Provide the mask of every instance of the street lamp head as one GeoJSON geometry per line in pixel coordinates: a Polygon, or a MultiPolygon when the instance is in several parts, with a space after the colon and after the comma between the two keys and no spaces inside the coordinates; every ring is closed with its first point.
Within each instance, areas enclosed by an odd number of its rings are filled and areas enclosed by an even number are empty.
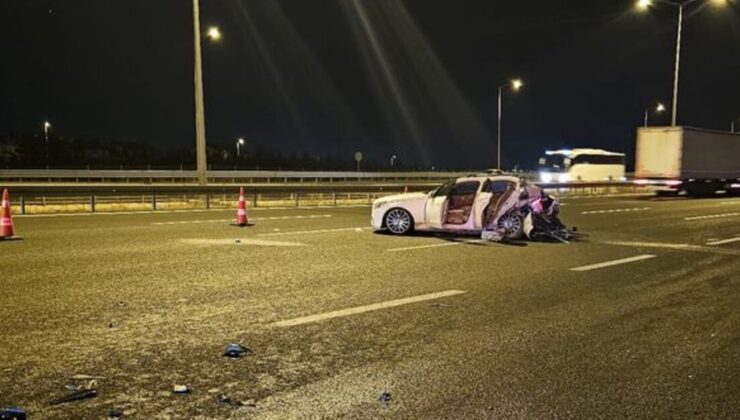
{"type": "Polygon", "coordinates": [[[647,10],[647,9],[653,5],[653,1],[651,0],[638,0],[637,4],[636,6],[638,10],[643,11],[647,10]]]}
{"type": "Polygon", "coordinates": [[[517,79],[512,80],[511,83],[512,88],[514,91],[518,91],[522,88],[524,84],[522,80],[517,78],[517,79]]]}
{"type": "Polygon", "coordinates": [[[44,123],[44,128],[46,129],[50,129],[51,127],[51,126],[50,122],[46,121],[44,123]]]}
{"type": "Polygon", "coordinates": [[[245,144],[245,140],[243,138],[239,138],[238,140],[238,144],[243,145],[245,144]]]}
{"type": "Polygon", "coordinates": [[[656,106],[656,111],[659,112],[664,112],[666,109],[663,103],[658,103],[657,108],[656,106]]]}
{"type": "Polygon", "coordinates": [[[221,40],[222,36],[222,35],[219,28],[214,26],[213,26],[208,29],[207,33],[207,37],[211,39],[213,41],[217,41],[221,40]]]}

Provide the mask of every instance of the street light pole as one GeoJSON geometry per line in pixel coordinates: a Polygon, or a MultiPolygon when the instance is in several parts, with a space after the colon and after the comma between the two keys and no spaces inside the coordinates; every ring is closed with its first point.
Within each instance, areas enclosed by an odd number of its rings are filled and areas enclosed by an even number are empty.
{"type": "Polygon", "coordinates": [[[509,83],[498,86],[498,113],[497,136],[497,170],[501,171],[501,145],[502,129],[501,131],[502,123],[502,104],[503,90],[505,86],[510,86],[513,91],[517,91],[521,89],[523,85],[522,79],[513,79],[509,83]]]}
{"type": "Polygon", "coordinates": [[[243,138],[239,138],[236,143],[237,155],[237,157],[241,157],[241,155],[240,150],[241,146],[245,144],[245,140],[243,138]]]}
{"type": "Polygon", "coordinates": [[[45,121],[43,127],[44,128],[44,132],[45,142],[48,143],[48,139],[49,129],[51,128],[51,124],[47,121],[45,121]]]}
{"type": "Polygon", "coordinates": [[[676,51],[675,64],[673,97],[672,110],[672,125],[674,128],[677,124],[677,111],[678,101],[679,83],[680,61],[680,56],[682,37],[683,12],[684,8],[684,4],[678,4],[679,12],[676,51]]]}
{"type": "Polygon", "coordinates": [[[206,145],[204,98],[202,62],[200,19],[199,0],[193,0],[193,16],[194,38],[194,57],[195,106],[196,156],[198,185],[207,185],[207,168],[206,145]]]}
{"type": "Polygon", "coordinates": [[[498,91],[498,113],[497,136],[497,169],[501,171],[501,136],[502,114],[502,102],[503,86],[499,86],[498,91]]]}

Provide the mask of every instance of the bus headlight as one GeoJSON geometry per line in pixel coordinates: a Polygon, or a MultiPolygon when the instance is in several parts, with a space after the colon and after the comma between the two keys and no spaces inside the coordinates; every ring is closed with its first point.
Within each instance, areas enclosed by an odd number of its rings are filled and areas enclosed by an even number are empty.
{"type": "Polygon", "coordinates": [[[548,172],[540,172],[540,180],[545,183],[549,183],[552,182],[552,174],[548,172]]]}

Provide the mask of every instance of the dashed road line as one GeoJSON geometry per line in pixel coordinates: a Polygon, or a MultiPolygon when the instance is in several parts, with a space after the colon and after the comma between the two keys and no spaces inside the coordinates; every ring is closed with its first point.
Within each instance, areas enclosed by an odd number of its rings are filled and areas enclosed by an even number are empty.
{"type": "Polygon", "coordinates": [[[732,243],[736,242],[740,242],[740,237],[734,237],[736,238],[732,238],[721,240],[715,240],[707,242],[706,244],[710,246],[714,246],[732,243]]]}
{"type": "Polygon", "coordinates": [[[362,232],[366,230],[373,229],[368,227],[352,227],[348,228],[326,229],[311,230],[286,232],[268,233],[264,233],[256,235],[258,236],[288,236],[293,235],[316,234],[327,233],[346,232],[353,231],[358,232],[362,232]]]}
{"type": "Polygon", "coordinates": [[[642,248],[650,248],[669,249],[681,251],[688,251],[706,253],[737,256],[740,255],[740,250],[726,249],[681,243],[642,242],[620,241],[608,241],[603,243],[610,245],[623,246],[642,248]]]}
{"type": "MultiPolygon", "coordinates": [[[[249,219],[252,221],[269,221],[282,220],[305,219],[332,218],[332,215],[325,214],[323,215],[308,215],[286,216],[262,217],[249,219]]],[[[234,222],[234,217],[229,219],[220,219],[198,220],[177,221],[165,222],[153,222],[152,225],[175,225],[198,224],[219,223],[234,222]]]]}
{"type": "Polygon", "coordinates": [[[642,208],[635,208],[613,209],[602,210],[588,211],[584,211],[579,214],[585,215],[596,214],[605,214],[618,213],[629,212],[644,211],[652,209],[648,207],[644,207],[642,208]]]}
{"type": "Polygon", "coordinates": [[[404,247],[387,249],[386,252],[398,252],[414,250],[434,248],[453,246],[465,244],[476,243],[484,243],[480,240],[470,240],[468,241],[459,241],[443,243],[432,244],[413,246],[404,247]]]}
{"type": "Polygon", "coordinates": [[[740,216],[740,212],[733,212],[731,213],[727,213],[708,215],[699,216],[687,217],[684,218],[685,221],[704,220],[709,219],[725,218],[728,217],[740,216]]]}
{"type": "Polygon", "coordinates": [[[441,292],[433,293],[383,302],[323,313],[296,318],[277,322],[269,324],[274,327],[290,327],[305,324],[323,321],[330,319],[360,314],[368,312],[426,301],[449,297],[466,293],[466,291],[458,290],[448,290],[441,292]]]}
{"type": "Polygon", "coordinates": [[[569,270],[580,272],[589,271],[604,268],[619,265],[651,259],[656,257],[656,255],[648,254],[638,256],[615,260],[584,266],[572,268],[569,270]]]}

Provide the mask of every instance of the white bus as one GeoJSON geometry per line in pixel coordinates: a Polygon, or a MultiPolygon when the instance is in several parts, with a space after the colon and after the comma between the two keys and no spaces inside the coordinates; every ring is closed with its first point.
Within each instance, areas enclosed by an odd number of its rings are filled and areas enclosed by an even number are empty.
{"type": "Polygon", "coordinates": [[[625,181],[625,154],[612,152],[599,149],[564,149],[562,150],[546,151],[545,155],[539,159],[538,168],[540,181],[546,183],[575,182],[582,181],[586,182],[601,181],[625,181]]]}

